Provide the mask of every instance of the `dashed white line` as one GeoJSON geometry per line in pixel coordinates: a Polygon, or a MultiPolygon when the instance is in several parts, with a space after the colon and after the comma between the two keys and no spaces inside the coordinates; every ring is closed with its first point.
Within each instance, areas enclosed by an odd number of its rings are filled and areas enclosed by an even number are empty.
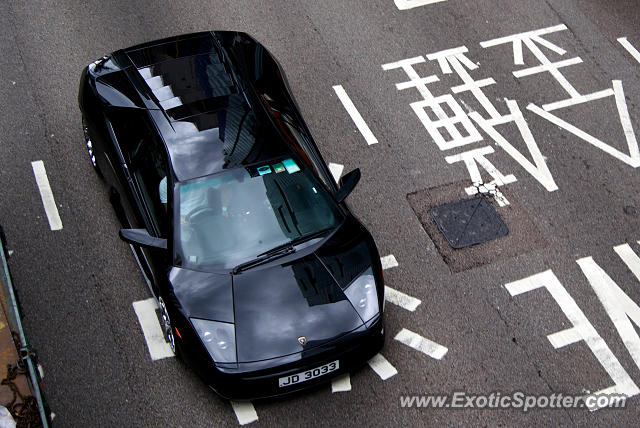
{"type": "Polygon", "coordinates": [[[345,392],[351,391],[351,385],[349,372],[342,375],[333,379],[331,383],[332,393],[345,392]]]}
{"type": "Polygon", "coordinates": [[[328,167],[336,183],[339,183],[340,178],[344,169],[344,165],[333,163],[329,163],[328,167]]]}
{"type": "MultiPolygon", "coordinates": [[[[409,311],[413,312],[421,304],[421,300],[413,297],[385,285],[385,300],[391,303],[399,306],[409,311]]],[[[380,258],[383,269],[387,270],[398,266],[398,262],[393,254],[382,257],[380,258]]]]}
{"type": "Polygon", "coordinates": [[[153,361],[174,356],[169,344],[166,342],[156,314],[157,304],[155,298],[150,298],[145,300],[133,302],[133,307],[136,314],[144,335],[150,355],[153,361]]]}
{"type": "Polygon", "coordinates": [[[640,52],[628,41],[626,37],[622,37],[617,39],[617,40],[632,56],[636,61],[640,63],[640,52]]]}
{"type": "Polygon", "coordinates": [[[385,269],[389,269],[398,266],[398,262],[393,254],[387,256],[381,257],[382,268],[385,269]]]}
{"type": "Polygon", "coordinates": [[[377,354],[368,361],[369,366],[375,371],[382,380],[386,380],[398,373],[395,367],[390,363],[386,359],[382,354],[377,354]]]}
{"type": "Polygon", "coordinates": [[[395,336],[394,339],[437,360],[442,359],[449,349],[437,343],[423,337],[418,334],[404,328],[395,336]]]}
{"type": "Polygon", "coordinates": [[[421,304],[421,300],[408,295],[394,289],[388,286],[385,286],[385,300],[391,303],[401,307],[406,310],[413,312],[415,311],[417,307],[421,304]]]}
{"type": "Polygon", "coordinates": [[[333,89],[360,132],[365,139],[368,145],[376,144],[378,141],[356,108],[344,89],[341,85],[334,85],[333,89]]]}
{"type": "Polygon", "coordinates": [[[230,402],[240,425],[244,425],[249,424],[258,420],[258,416],[254,407],[252,403],[248,401],[245,402],[231,401],[230,402]]]}
{"type": "Polygon", "coordinates": [[[41,197],[42,201],[49,223],[51,231],[60,230],[63,228],[62,224],[52,191],[50,186],[45,167],[44,166],[43,161],[40,160],[31,162],[32,167],[41,197]]]}

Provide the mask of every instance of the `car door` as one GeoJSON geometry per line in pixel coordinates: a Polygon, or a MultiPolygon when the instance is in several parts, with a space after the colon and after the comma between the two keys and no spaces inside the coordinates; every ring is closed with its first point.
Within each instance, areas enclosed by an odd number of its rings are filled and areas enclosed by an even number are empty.
{"type": "MultiPolygon", "coordinates": [[[[108,118],[121,156],[122,168],[125,183],[120,179],[122,189],[119,200],[128,227],[144,229],[152,236],[165,239],[169,239],[170,217],[166,204],[161,201],[161,183],[168,174],[168,157],[164,145],[156,135],[145,111],[131,111],[126,114],[112,113],[108,118]]],[[[134,249],[143,270],[149,280],[156,285],[165,272],[169,261],[168,250],[152,249],[138,247],[134,249]]],[[[164,186],[168,187],[165,180],[164,186]]]]}

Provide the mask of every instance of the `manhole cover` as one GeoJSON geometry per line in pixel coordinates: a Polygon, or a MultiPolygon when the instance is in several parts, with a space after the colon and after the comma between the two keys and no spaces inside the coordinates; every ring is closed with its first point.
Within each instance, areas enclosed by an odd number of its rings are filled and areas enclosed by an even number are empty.
{"type": "Polygon", "coordinates": [[[445,204],[432,208],[429,212],[441,232],[450,245],[456,249],[464,248],[489,241],[508,234],[508,229],[498,214],[483,197],[479,197],[445,204]]]}

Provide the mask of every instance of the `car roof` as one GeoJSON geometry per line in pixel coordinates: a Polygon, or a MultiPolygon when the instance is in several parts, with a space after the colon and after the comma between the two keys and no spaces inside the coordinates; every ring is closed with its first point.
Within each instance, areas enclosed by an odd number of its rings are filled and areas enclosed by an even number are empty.
{"type": "MultiPolygon", "coordinates": [[[[257,93],[244,68],[251,68],[254,75],[259,67],[277,67],[275,61],[259,61],[261,56],[268,55],[265,48],[244,33],[212,33],[208,32],[175,37],[132,47],[118,52],[119,62],[126,63],[129,79],[137,80],[136,85],[141,86],[153,103],[150,109],[148,100],[144,105],[167,147],[176,179],[182,181],[215,173],[225,169],[236,168],[291,153],[292,149],[281,135],[261,103],[261,94],[257,93]],[[245,55],[241,65],[235,60],[238,56],[223,47],[215,35],[223,35],[228,39],[238,39],[233,43],[242,43],[244,49],[254,50],[255,63],[247,64],[245,55]]],[[[269,75],[280,74],[269,71],[269,75]]]]}

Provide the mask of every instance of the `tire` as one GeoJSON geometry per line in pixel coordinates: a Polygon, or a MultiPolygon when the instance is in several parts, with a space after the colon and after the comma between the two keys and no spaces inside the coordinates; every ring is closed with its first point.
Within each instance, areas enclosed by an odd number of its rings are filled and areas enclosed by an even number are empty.
{"type": "Polygon", "coordinates": [[[171,348],[172,352],[177,356],[175,341],[175,338],[173,334],[173,328],[166,306],[162,297],[158,297],[158,305],[160,309],[161,313],[161,317],[160,321],[162,330],[165,337],[165,339],[171,348]]]}

